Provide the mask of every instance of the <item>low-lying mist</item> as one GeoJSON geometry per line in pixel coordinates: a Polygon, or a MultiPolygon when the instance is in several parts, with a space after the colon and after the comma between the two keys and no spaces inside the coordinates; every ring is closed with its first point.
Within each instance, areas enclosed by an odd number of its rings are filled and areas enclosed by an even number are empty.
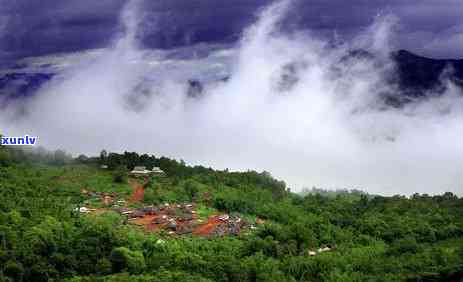
{"type": "Polygon", "coordinates": [[[39,136],[39,144],[51,149],[63,148],[72,153],[98,154],[99,150],[144,152],[184,159],[187,163],[239,170],[253,169],[270,171],[275,177],[285,180],[294,191],[313,186],[325,188],[356,188],[387,195],[395,194],[455,192],[461,195],[463,187],[463,102],[461,90],[449,83],[446,94],[398,107],[391,107],[384,104],[383,93],[398,93],[397,87],[389,78],[395,67],[389,55],[393,48],[394,28],[398,21],[392,16],[377,17],[370,27],[349,42],[329,42],[311,35],[309,31],[279,32],[279,24],[292,4],[286,1],[276,3],[262,11],[257,22],[245,30],[240,43],[227,49],[219,49],[204,55],[192,55],[188,58],[172,57],[172,51],[143,50],[136,37],[144,25],[138,21],[138,10],[142,2],[130,1],[121,17],[126,30],[112,45],[67,67],[29,99],[11,103],[0,114],[0,121],[4,135],[30,134],[39,136]],[[189,97],[187,80],[192,78],[216,82],[206,83],[201,95],[189,97]],[[363,56],[349,56],[351,50],[366,50],[375,56],[375,61],[363,56]]]}

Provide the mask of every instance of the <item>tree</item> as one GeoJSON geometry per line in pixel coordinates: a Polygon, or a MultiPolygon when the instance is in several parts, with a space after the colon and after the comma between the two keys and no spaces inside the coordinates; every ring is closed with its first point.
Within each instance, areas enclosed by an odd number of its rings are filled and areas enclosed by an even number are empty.
{"type": "Polygon", "coordinates": [[[4,269],[3,271],[5,275],[11,278],[15,281],[22,281],[24,274],[24,269],[21,263],[14,261],[10,260],[5,264],[4,269]]]}
{"type": "Polygon", "coordinates": [[[289,280],[279,268],[276,260],[268,258],[262,254],[262,251],[252,256],[245,258],[242,262],[241,267],[243,273],[246,277],[248,281],[285,281],[289,281],[289,280]]]}
{"type": "Polygon", "coordinates": [[[70,158],[66,153],[64,150],[56,150],[53,154],[53,159],[52,163],[56,165],[62,165],[66,164],[69,160],[70,158]]]}
{"type": "Polygon", "coordinates": [[[199,192],[198,183],[192,180],[189,180],[185,182],[184,187],[186,194],[191,198],[189,199],[194,199],[197,193],[199,192]]]}
{"type": "MultiPolygon", "coordinates": [[[[5,146],[0,143],[0,165],[6,166],[9,162],[9,158],[5,146]]],[[[2,136],[0,133],[0,141],[2,137],[2,136]]]]}
{"type": "Polygon", "coordinates": [[[107,160],[108,156],[108,152],[107,151],[103,149],[100,153],[100,158],[99,160],[101,164],[104,164],[107,160]]]}
{"type": "Polygon", "coordinates": [[[82,163],[83,163],[87,162],[89,159],[86,155],[82,154],[80,155],[75,159],[79,162],[82,163]]]}
{"type": "Polygon", "coordinates": [[[127,175],[126,168],[122,166],[119,166],[114,170],[113,175],[113,181],[116,183],[123,183],[126,181],[127,175]]]}
{"type": "Polygon", "coordinates": [[[400,239],[396,241],[393,243],[388,251],[391,255],[400,255],[406,253],[415,253],[418,251],[419,247],[414,237],[406,237],[406,238],[400,239]]]}
{"type": "Polygon", "coordinates": [[[146,267],[145,261],[144,257],[142,253],[138,251],[133,251],[125,247],[120,247],[113,249],[110,255],[110,259],[112,266],[112,271],[116,273],[117,272],[127,271],[134,274],[141,273],[146,267]]]}
{"type": "Polygon", "coordinates": [[[106,258],[101,258],[103,259],[99,259],[97,264],[96,266],[96,270],[98,274],[102,275],[106,275],[111,273],[111,261],[106,258]]]}

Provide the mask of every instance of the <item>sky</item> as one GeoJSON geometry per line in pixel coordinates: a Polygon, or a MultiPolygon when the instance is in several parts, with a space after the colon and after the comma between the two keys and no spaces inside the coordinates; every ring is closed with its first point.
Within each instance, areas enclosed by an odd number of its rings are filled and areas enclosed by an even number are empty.
{"type": "Polygon", "coordinates": [[[463,91],[449,79],[450,71],[440,79],[446,90],[436,93],[430,88],[427,99],[415,99],[399,108],[384,104],[384,93],[402,94],[390,76],[397,72],[390,52],[400,47],[435,57],[460,57],[458,3],[453,1],[421,1],[413,6],[398,1],[359,1],[311,1],[283,0],[274,2],[241,0],[229,1],[132,0],[128,2],[111,0],[90,1],[8,1],[2,4],[1,24],[3,56],[11,58],[28,56],[49,55],[25,59],[5,72],[54,72],[55,76],[25,99],[10,100],[0,96],[0,130],[7,136],[39,136],[38,143],[49,149],[63,149],[73,154],[96,155],[103,149],[113,152],[134,151],[185,160],[188,164],[209,166],[219,169],[268,171],[277,178],[287,182],[292,191],[314,186],[327,189],[354,188],[385,195],[422,193],[435,194],[450,191],[462,195],[463,139],[463,91]],[[194,98],[189,95],[188,80],[193,78],[204,82],[203,92],[194,98]],[[366,50],[374,59],[349,55],[353,49],[366,50]]]}
{"type": "MultiPolygon", "coordinates": [[[[414,1],[392,0],[305,0],[296,0],[285,22],[287,28],[306,28],[317,35],[347,40],[370,24],[377,14],[392,13],[399,19],[398,33],[395,39],[397,48],[406,49],[424,56],[443,58],[463,58],[463,2],[459,0],[424,0],[414,1]]],[[[49,54],[60,52],[73,52],[106,46],[109,42],[121,29],[118,17],[126,1],[122,0],[69,0],[65,1],[47,0],[36,1],[28,0],[0,0],[0,56],[11,58],[49,54]]],[[[270,0],[238,0],[228,1],[206,0],[159,0],[157,1],[143,1],[142,28],[139,33],[145,48],[170,48],[204,42],[232,42],[239,39],[243,28],[254,21],[259,10],[270,3],[270,0]]]]}

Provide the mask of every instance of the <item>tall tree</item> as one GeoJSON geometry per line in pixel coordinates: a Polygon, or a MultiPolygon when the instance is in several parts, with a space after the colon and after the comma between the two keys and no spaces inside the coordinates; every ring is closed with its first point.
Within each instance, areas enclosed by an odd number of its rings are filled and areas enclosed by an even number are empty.
{"type": "Polygon", "coordinates": [[[108,153],[107,151],[103,149],[100,153],[100,159],[99,159],[102,164],[106,162],[108,157],[108,153]]]}

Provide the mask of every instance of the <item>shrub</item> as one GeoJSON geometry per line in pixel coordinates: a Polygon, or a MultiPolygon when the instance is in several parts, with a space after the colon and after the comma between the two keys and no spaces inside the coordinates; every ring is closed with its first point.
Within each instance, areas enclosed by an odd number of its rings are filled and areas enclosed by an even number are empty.
{"type": "Polygon", "coordinates": [[[127,173],[125,168],[121,166],[120,166],[116,168],[113,173],[113,181],[116,183],[123,183],[125,182],[127,177],[127,173]]]}
{"type": "Polygon", "coordinates": [[[133,251],[124,247],[114,248],[110,255],[110,259],[112,267],[112,272],[118,272],[127,271],[133,274],[142,273],[146,266],[144,257],[142,253],[138,251],[133,251]]]}

